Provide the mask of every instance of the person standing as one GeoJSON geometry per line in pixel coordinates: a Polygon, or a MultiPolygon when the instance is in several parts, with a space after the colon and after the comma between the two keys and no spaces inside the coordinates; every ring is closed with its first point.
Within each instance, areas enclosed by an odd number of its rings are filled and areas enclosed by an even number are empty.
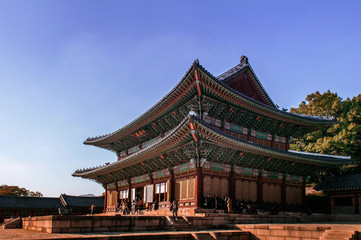
{"type": "Polygon", "coordinates": [[[232,202],[231,198],[228,197],[227,199],[227,203],[228,213],[232,213],[232,202]]]}
{"type": "Polygon", "coordinates": [[[209,193],[208,193],[205,198],[204,203],[204,208],[206,209],[210,209],[211,207],[211,197],[209,193]]]}
{"type": "Polygon", "coordinates": [[[218,194],[214,194],[214,201],[213,199],[214,205],[214,209],[218,209],[220,204],[219,201],[219,199],[218,194]]]}
{"type": "Polygon", "coordinates": [[[95,211],[95,206],[93,203],[90,208],[91,214],[92,215],[94,215],[95,211]]]}
{"type": "Polygon", "coordinates": [[[131,205],[131,209],[132,215],[135,215],[136,205],[136,203],[134,199],[133,198],[131,205]]]}
{"type": "Polygon", "coordinates": [[[227,194],[225,194],[223,198],[223,207],[226,213],[228,206],[228,200],[229,198],[227,194]]]}
{"type": "Polygon", "coordinates": [[[126,204],[124,200],[123,199],[121,206],[122,210],[122,214],[125,215],[126,213],[126,204]]]}
{"type": "Polygon", "coordinates": [[[176,201],[174,200],[172,204],[171,203],[170,211],[172,211],[173,216],[172,218],[176,220],[178,220],[177,215],[178,209],[178,205],[176,201]]]}

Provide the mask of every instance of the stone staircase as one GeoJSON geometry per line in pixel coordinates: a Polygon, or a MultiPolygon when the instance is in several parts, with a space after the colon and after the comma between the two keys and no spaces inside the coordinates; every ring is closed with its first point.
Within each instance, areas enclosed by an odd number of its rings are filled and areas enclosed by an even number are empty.
{"type": "Polygon", "coordinates": [[[17,229],[22,227],[22,220],[19,216],[18,218],[5,219],[4,222],[1,227],[4,229],[17,229]]]}
{"type": "Polygon", "coordinates": [[[218,238],[213,234],[209,232],[205,232],[203,233],[192,233],[192,237],[197,240],[214,240],[218,238]]]}
{"type": "Polygon", "coordinates": [[[193,226],[189,223],[187,218],[185,217],[180,216],[176,221],[176,219],[172,219],[172,217],[168,216],[166,216],[167,222],[168,222],[167,227],[168,225],[167,230],[176,231],[193,231],[195,230],[193,226]]]}
{"type": "Polygon", "coordinates": [[[321,235],[320,240],[357,240],[357,234],[355,231],[349,230],[326,230],[322,236],[321,235]]]}

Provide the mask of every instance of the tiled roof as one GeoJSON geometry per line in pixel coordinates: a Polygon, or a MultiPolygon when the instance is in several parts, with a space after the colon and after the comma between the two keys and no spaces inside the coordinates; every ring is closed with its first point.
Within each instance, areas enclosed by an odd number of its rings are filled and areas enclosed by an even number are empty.
{"type": "Polygon", "coordinates": [[[327,118],[296,114],[277,109],[260,82],[251,67],[248,63],[242,63],[224,73],[217,77],[216,77],[209,72],[196,60],[186,73],[174,88],[165,96],[152,107],[133,121],[123,127],[112,133],[107,134],[95,137],[88,137],[84,144],[96,145],[113,137],[119,136],[123,137],[138,128],[142,127],[150,122],[158,116],[162,107],[165,108],[173,102],[174,104],[172,97],[182,95],[184,85],[188,85],[185,82],[189,77],[194,69],[198,67],[202,71],[223,88],[225,88],[235,94],[235,96],[240,98],[247,102],[246,104],[250,104],[255,107],[259,108],[269,114],[275,114],[284,118],[286,118],[303,121],[310,121],[319,124],[323,124],[330,125],[335,123],[335,120],[327,118]],[[257,86],[269,101],[270,105],[258,101],[239,92],[226,84],[227,78],[228,78],[245,68],[249,68],[253,75],[257,86]]]}
{"type": "MultiPolygon", "coordinates": [[[[238,138],[222,131],[205,122],[194,115],[189,115],[176,127],[168,134],[151,145],[136,152],[120,160],[103,167],[81,172],[77,171],[72,175],[74,176],[93,179],[98,177],[98,176],[118,171],[132,165],[135,166],[140,163],[145,161],[145,159],[150,159],[160,153],[158,152],[166,151],[173,147],[174,149],[180,145],[174,145],[170,144],[174,139],[178,139],[176,144],[182,144],[180,138],[186,138],[185,136],[191,134],[188,134],[183,130],[189,127],[189,121],[193,121],[197,124],[203,125],[205,130],[204,133],[215,133],[222,137],[223,137],[222,142],[232,142],[233,146],[227,144],[227,148],[235,147],[235,149],[243,149],[243,151],[253,152],[285,160],[289,162],[292,161],[304,164],[326,167],[332,167],[351,163],[351,159],[348,157],[342,157],[330,155],[311,154],[307,154],[295,151],[286,151],[273,148],[262,145],[238,138]],[[177,134],[182,131],[182,136],[180,137],[177,134]],[[153,155],[149,154],[151,151],[153,155]]],[[[209,142],[213,140],[208,137],[209,142]]]]}
{"type": "Polygon", "coordinates": [[[326,192],[335,191],[340,191],[357,190],[361,190],[361,173],[355,173],[357,174],[342,175],[326,177],[326,178],[314,188],[317,190],[321,190],[326,192]]]}
{"type": "Polygon", "coordinates": [[[233,76],[240,72],[244,71],[245,69],[249,69],[253,77],[253,80],[256,86],[259,90],[262,95],[266,100],[271,107],[276,107],[275,103],[272,100],[268,94],[265,90],[255,73],[250,65],[249,66],[248,59],[244,56],[243,55],[240,59],[245,58],[247,59],[245,62],[241,60],[240,64],[237,65],[231,69],[222,74],[215,78],[221,82],[226,83],[233,76]]]}
{"type": "Polygon", "coordinates": [[[43,209],[56,209],[64,206],[61,203],[59,198],[34,197],[23,197],[7,195],[0,195],[0,208],[22,208],[43,209]]]}
{"type": "Polygon", "coordinates": [[[64,194],[63,193],[60,197],[61,200],[65,207],[89,207],[93,204],[99,207],[104,205],[104,197],[86,197],[72,196],[64,194]]]}

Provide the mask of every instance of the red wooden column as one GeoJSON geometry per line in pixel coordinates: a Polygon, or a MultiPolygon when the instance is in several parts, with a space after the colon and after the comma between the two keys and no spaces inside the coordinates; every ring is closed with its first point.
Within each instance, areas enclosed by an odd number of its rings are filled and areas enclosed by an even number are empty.
{"type": "Polygon", "coordinates": [[[235,195],[235,174],[233,170],[233,169],[232,167],[231,172],[229,172],[229,185],[228,183],[229,189],[229,196],[233,203],[235,203],[236,198],[235,195]]]}
{"type": "MultiPolygon", "coordinates": [[[[153,185],[153,189],[156,187],[154,187],[154,183],[153,174],[152,173],[148,173],[149,178],[150,180],[150,184],[152,184],[153,185]]],[[[155,200],[155,191],[153,191],[152,202],[156,201],[155,200]]]]}
{"type": "Polygon", "coordinates": [[[357,191],[355,194],[355,214],[359,214],[360,213],[359,208],[359,194],[357,191]]]}
{"type": "Polygon", "coordinates": [[[174,173],[172,169],[169,169],[170,176],[169,174],[170,188],[168,194],[170,194],[170,202],[174,202],[172,201],[175,200],[175,188],[174,173]]]}
{"type": "Polygon", "coordinates": [[[132,189],[131,182],[131,178],[128,178],[127,181],[129,186],[128,189],[128,197],[130,200],[131,202],[131,187],[132,189]]]}
{"type": "Polygon", "coordinates": [[[306,206],[306,183],[305,179],[303,179],[302,186],[302,206],[305,210],[306,206]]]}
{"type": "Polygon", "coordinates": [[[105,191],[104,204],[104,208],[103,212],[106,213],[107,207],[107,200],[108,192],[107,187],[105,187],[105,191]]]}
{"type": "Polygon", "coordinates": [[[284,173],[282,180],[281,187],[281,202],[282,208],[285,208],[286,206],[286,177],[284,173]]]}
{"type": "Polygon", "coordinates": [[[195,194],[196,196],[195,201],[196,199],[195,205],[197,208],[202,207],[203,197],[203,178],[202,167],[196,167],[195,186],[195,194]]]}

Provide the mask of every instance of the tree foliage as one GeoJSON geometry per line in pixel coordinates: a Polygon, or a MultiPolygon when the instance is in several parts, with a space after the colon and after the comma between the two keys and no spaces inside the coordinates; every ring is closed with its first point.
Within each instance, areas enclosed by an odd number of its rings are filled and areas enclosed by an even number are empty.
{"type": "Polygon", "coordinates": [[[307,96],[305,100],[300,104],[298,108],[291,108],[291,112],[300,114],[332,117],[336,117],[337,123],[330,127],[306,134],[294,140],[290,147],[291,149],[309,152],[313,152],[325,154],[329,154],[349,156],[354,160],[359,167],[361,164],[361,94],[351,99],[348,98],[344,100],[335,93],[328,91],[322,94],[321,95],[318,91],[307,96]]]}
{"type": "Polygon", "coordinates": [[[43,195],[42,193],[37,191],[37,192],[30,191],[24,188],[21,188],[17,186],[0,185],[0,195],[13,195],[17,196],[34,197],[42,197],[43,195]]]}

